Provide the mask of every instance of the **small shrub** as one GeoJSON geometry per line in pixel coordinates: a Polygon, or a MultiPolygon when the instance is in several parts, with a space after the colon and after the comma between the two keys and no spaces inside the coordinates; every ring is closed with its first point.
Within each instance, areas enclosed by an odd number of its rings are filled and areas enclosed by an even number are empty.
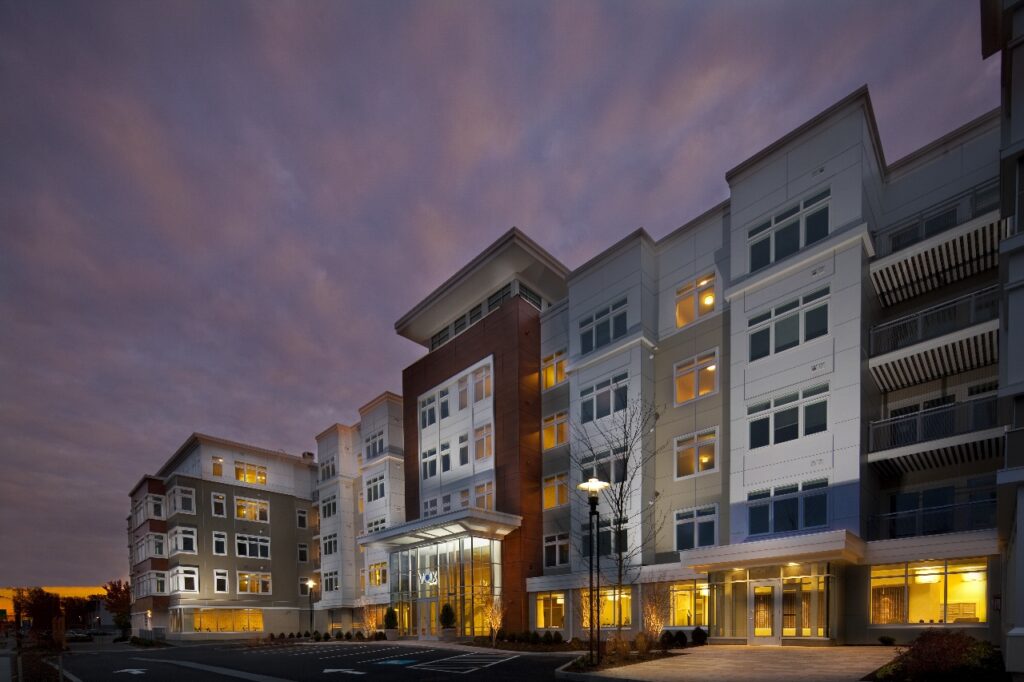
{"type": "Polygon", "coordinates": [[[701,646],[707,643],[708,636],[707,632],[700,627],[696,627],[693,631],[691,636],[693,644],[697,646],[701,646]]]}
{"type": "Polygon", "coordinates": [[[321,636],[319,632],[314,632],[314,633],[313,637],[314,641],[319,642],[321,641],[321,636]]]}
{"type": "Polygon", "coordinates": [[[398,625],[398,620],[397,613],[393,607],[388,607],[385,613],[384,620],[384,629],[397,629],[398,625]]]}
{"type": "Polygon", "coordinates": [[[285,633],[281,632],[278,636],[278,641],[287,639],[285,633]]]}
{"type": "Polygon", "coordinates": [[[531,644],[536,645],[540,644],[542,640],[540,633],[537,631],[533,631],[530,635],[530,640],[529,640],[531,644]]]}
{"type": "Polygon", "coordinates": [[[667,630],[663,631],[659,639],[659,644],[662,651],[666,652],[673,647],[674,642],[675,638],[672,632],[667,630]]]}
{"type": "Polygon", "coordinates": [[[569,642],[570,646],[575,650],[582,650],[586,647],[581,639],[577,637],[572,637],[569,642]]]}
{"type": "Polygon", "coordinates": [[[500,641],[502,642],[506,640],[507,634],[504,628],[499,628],[496,635],[496,641],[500,641]]]}
{"type": "Polygon", "coordinates": [[[518,637],[518,641],[522,643],[529,643],[531,640],[531,631],[522,631],[518,637]]]}
{"type": "Polygon", "coordinates": [[[933,682],[981,678],[1001,672],[1002,662],[992,643],[980,641],[962,632],[931,629],[924,632],[915,639],[904,654],[895,662],[901,670],[893,671],[913,682],[926,681],[933,682]]]}
{"type": "Polygon", "coordinates": [[[676,648],[685,648],[687,644],[687,636],[685,632],[681,630],[679,630],[674,633],[673,638],[673,643],[676,648]]]}
{"type": "Polygon", "coordinates": [[[274,633],[271,632],[269,635],[269,641],[273,641],[275,640],[275,636],[274,633]]]}
{"type": "Polygon", "coordinates": [[[365,636],[363,632],[361,631],[356,631],[355,636],[355,640],[360,641],[365,641],[365,636]]]}
{"type": "Polygon", "coordinates": [[[553,634],[552,640],[554,644],[561,644],[565,641],[561,632],[556,630],[553,634]]]}
{"type": "Polygon", "coordinates": [[[294,632],[290,632],[288,636],[289,639],[293,639],[295,638],[295,634],[294,632]]]}
{"type": "Polygon", "coordinates": [[[351,641],[353,638],[352,632],[350,631],[346,631],[344,635],[344,639],[347,641],[351,641]]]}
{"type": "Polygon", "coordinates": [[[305,638],[310,638],[311,636],[311,635],[310,631],[306,630],[302,636],[305,638]]]}
{"type": "Polygon", "coordinates": [[[554,642],[554,638],[552,632],[548,629],[543,635],[541,639],[543,644],[550,646],[554,642]]]}
{"type": "Polygon", "coordinates": [[[651,648],[651,639],[645,632],[639,632],[635,639],[635,647],[639,655],[643,657],[647,655],[651,648]]]}
{"type": "Polygon", "coordinates": [[[879,643],[884,646],[893,646],[895,643],[895,638],[887,635],[883,635],[878,637],[879,643]]]}
{"type": "Polygon", "coordinates": [[[453,608],[449,602],[442,605],[442,606],[439,616],[439,621],[442,628],[447,629],[455,628],[456,622],[456,615],[453,608]]]}

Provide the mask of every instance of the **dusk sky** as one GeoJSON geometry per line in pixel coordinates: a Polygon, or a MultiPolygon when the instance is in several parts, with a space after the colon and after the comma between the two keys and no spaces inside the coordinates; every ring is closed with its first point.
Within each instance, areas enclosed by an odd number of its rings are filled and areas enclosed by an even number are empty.
{"type": "Polygon", "coordinates": [[[394,321],[508,228],[518,226],[572,269],[640,225],[657,239],[728,196],[723,173],[864,83],[869,85],[887,161],[891,162],[998,105],[999,58],[981,59],[978,2],[964,1],[468,2],[54,2],[0,1],[0,584],[95,584],[128,574],[125,525],[129,490],[143,474],[155,472],[193,430],[294,453],[315,449],[314,435],[336,421],[353,422],[359,406],[385,389],[401,391],[401,369],[426,351],[394,333],[394,321]]]}

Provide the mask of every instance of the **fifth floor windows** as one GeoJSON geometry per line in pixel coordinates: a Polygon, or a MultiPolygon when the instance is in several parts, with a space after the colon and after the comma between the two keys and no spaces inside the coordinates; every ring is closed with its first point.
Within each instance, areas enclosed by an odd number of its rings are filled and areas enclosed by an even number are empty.
{"type": "Polygon", "coordinates": [[[627,299],[621,299],[612,304],[597,311],[581,319],[579,323],[580,335],[580,352],[584,355],[609,344],[613,341],[625,336],[627,332],[627,311],[626,307],[627,299]]]}
{"type": "Polygon", "coordinates": [[[580,393],[580,422],[584,424],[608,416],[613,413],[625,410],[627,405],[628,375],[623,373],[584,389],[580,393]]]}
{"type": "Polygon", "coordinates": [[[682,328],[715,311],[716,298],[715,291],[715,274],[712,272],[685,283],[676,290],[675,310],[676,328],[682,328]]]}
{"type": "Polygon", "coordinates": [[[384,450],[384,430],[380,430],[371,434],[364,438],[366,459],[368,460],[381,454],[384,450]]]}
{"type": "Polygon", "coordinates": [[[748,230],[748,242],[750,266],[750,272],[754,272],[797,252],[802,248],[817,242],[827,237],[829,232],[829,205],[830,189],[826,189],[800,202],[795,203],[766,221],[748,230]]]}
{"type": "Polygon", "coordinates": [[[252,484],[267,485],[267,467],[260,465],[256,465],[236,460],[234,464],[236,481],[252,484]]]}
{"type": "Polygon", "coordinates": [[[751,362],[795,347],[802,343],[828,334],[829,302],[830,287],[826,287],[786,302],[749,319],[749,358],[751,362]]]}

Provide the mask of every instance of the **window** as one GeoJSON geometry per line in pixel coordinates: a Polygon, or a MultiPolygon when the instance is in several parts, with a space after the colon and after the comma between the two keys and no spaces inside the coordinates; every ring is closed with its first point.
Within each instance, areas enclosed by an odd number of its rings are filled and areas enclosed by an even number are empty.
{"type": "Polygon", "coordinates": [[[468,314],[469,318],[469,324],[471,325],[475,323],[481,319],[483,315],[483,308],[482,304],[480,304],[471,309],[468,314]]]}
{"type": "Polygon", "coordinates": [[[320,506],[322,519],[330,518],[337,514],[337,495],[332,495],[323,499],[320,506]]]}
{"type": "Polygon", "coordinates": [[[705,507],[677,511],[675,515],[676,521],[676,551],[690,550],[699,547],[709,547],[717,544],[716,532],[717,522],[717,504],[705,507]]]}
{"type": "Polygon", "coordinates": [[[366,501],[371,502],[384,498],[384,481],[385,477],[383,473],[380,474],[369,479],[366,484],[366,501]]]}
{"type": "Polygon", "coordinates": [[[567,443],[568,430],[567,411],[562,411],[544,418],[542,432],[542,439],[543,449],[547,450],[567,443]]]}
{"type": "Polygon", "coordinates": [[[551,592],[547,593],[538,593],[536,599],[537,629],[560,629],[564,627],[565,604],[565,597],[564,593],[558,593],[551,592]]]}
{"type": "Polygon", "coordinates": [[[226,542],[227,544],[227,532],[214,531],[212,532],[213,552],[214,555],[225,556],[227,555],[226,542]]]}
{"type": "Polygon", "coordinates": [[[716,451],[717,445],[717,428],[706,431],[677,438],[675,442],[676,470],[676,478],[681,478],[709,471],[715,471],[717,463],[716,451]]]}
{"type": "Polygon", "coordinates": [[[378,518],[370,521],[366,524],[367,533],[372,533],[384,530],[386,529],[386,519],[382,518],[378,518]]]}
{"type": "MultiPolygon", "coordinates": [[[[628,551],[628,519],[620,517],[614,521],[614,530],[612,518],[600,518],[596,537],[599,555],[606,556],[616,552],[621,548],[623,552],[628,551]]],[[[589,538],[591,527],[589,523],[583,523],[581,527],[582,538],[589,538]]],[[[591,542],[588,541],[583,549],[582,556],[590,557],[591,547],[591,542]]]]}
{"type": "Polygon", "coordinates": [[[422,478],[426,480],[437,475],[437,448],[432,448],[422,453],[421,465],[422,469],[422,478]]]}
{"type": "Polygon", "coordinates": [[[431,338],[430,349],[434,350],[448,341],[450,333],[450,327],[445,327],[445,328],[433,335],[431,338]]]}
{"type": "Polygon", "coordinates": [[[748,340],[749,360],[752,362],[770,355],[784,351],[828,333],[828,305],[829,287],[825,287],[799,298],[794,299],[753,317],[748,322],[749,333],[748,340]]]}
{"type": "Polygon", "coordinates": [[[475,486],[475,507],[486,510],[494,510],[493,489],[493,482],[488,482],[475,486]]]}
{"type": "Polygon", "coordinates": [[[668,625],[676,627],[708,626],[709,587],[707,583],[701,583],[694,581],[686,581],[682,583],[673,584],[669,588],[670,611],[668,625]]]}
{"type": "Polygon", "coordinates": [[[299,596],[309,596],[310,592],[309,582],[310,578],[306,577],[307,578],[300,578],[298,588],[299,586],[299,596]]]}
{"type": "Polygon", "coordinates": [[[958,625],[987,622],[987,560],[983,557],[975,558],[931,561],[871,566],[871,625],[908,624],[949,624],[958,625]]]}
{"type": "Polygon", "coordinates": [[[211,471],[213,476],[217,477],[221,477],[223,474],[223,458],[218,456],[212,457],[212,462],[211,471]]]}
{"type": "Polygon", "coordinates": [[[468,405],[468,377],[463,377],[458,380],[458,406],[460,410],[466,409],[468,405]]]}
{"type": "Polygon", "coordinates": [[[549,509],[564,505],[568,503],[568,475],[564,473],[546,477],[543,479],[543,509],[549,509]]]}
{"type": "Polygon", "coordinates": [[[470,493],[469,489],[464,489],[460,491],[460,508],[468,508],[470,505],[470,493]]]}
{"type": "Polygon", "coordinates": [[[712,313],[715,309],[715,275],[713,272],[686,283],[676,290],[675,311],[676,327],[681,328],[685,327],[702,317],[712,313]]]}
{"type": "Polygon", "coordinates": [[[237,577],[238,587],[237,592],[240,594],[271,594],[272,590],[271,573],[264,573],[237,572],[237,577]]]}
{"type": "Polygon", "coordinates": [[[749,449],[753,449],[795,440],[801,433],[800,423],[802,417],[804,437],[827,430],[827,400],[828,384],[820,385],[749,405],[747,409],[748,415],[755,416],[749,423],[749,449]]]}
{"type": "Polygon", "coordinates": [[[449,403],[449,389],[442,389],[439,393],[439,401],[440,419],[444,419],[450,416],[449,403]]]}
{"type": "Polygon", "coordinates": [[[240,557],[259,558],[270,558],[270,539],[265,537],[252,535],[236,534],[236,556],[240,557]]]}
{"type": "Polygon", "coordinates": [[[459,436],[459,464],[462,466],[467,465],[469,461],[469,451],[468,434],[463,434],[459,436]]]}
{"type": "Polygon", "coordinates": [[[193,593],[199,591],[199,575],[197,567],[179,566],[171,570],[172,591],[193,593]]]}
{"type": "Polygon", "coordinates": [[[249,464],[241,461],[235,461],[235,477],[236,481],[252,484],[267,485],[267,469],[265,466],[249,464]]]}
{"type": "Polygon", "coordinates": [[[566,364],[565,351],[559,351],[543,358],[541,374],[542,380],[542,389],[546,390],[565,382],[565,366],[566,364]]]}
{"type": "Polygon", "coordinates": [[[368,571],[369,583],[372,586],[383,586],[387,585],[387,563],[385,562],[376,563],[370,564],[368,571]]]}
{"type": "Polygon", "coordinates": [[[384,430],[380,430],[367,436],[364,440],[366,456],[367,460],[377,456],[384,452],[384,430]]]}
{"type": "Polygon", "coordinates": [[[450,442],[444,442],[440,444],[441,460],[441,468],[443,472],[450,471],[451,467],[450,442]]]}
{"type": "Polygon", "coordinates": [[[499,290],[488,297],[487,304],[488,313],[489,312],[494,310],[504,302],[512,297],[512,288],[511,283],[505,285],[499,290]]]}
{"type": "MultiPolygon", "coordinates": [[[[254,633],[264,630],[262,609],[228,609],[218,608],[216,609],[196,609],[192,611],[194,628],[195,632],[217,632],[221,633],[234,632],[254,633]]],[[[173,620],[175,614],[182,614],[179,610],[171,611],[172,616],[171,631],[181,632],[180,622],[176,625],[173,620]]]]}
{"type": "Polygon", "coordinates": [[[446,494],[442,496],[442,513],[447,513],[451,511],[451,494],[446,494]]]}
{"type": "Polygon", "coordinates": [[[429,397],[420,401],[420,426],[424,429],[436,423],[435,396],[429,396],[429,397]]]}
{"type": "Polygon", "coordinates": [[[193,528],[176,527],[170,530],[169,535],[171,547],[171,556],[180,553],[197,554],[197,549],[196,541],[197,535],[197,530],[193,528]]]}
{"type": "Polygon", "coordinates": [[[628,375],[623,373],[584,389],[580,393],[580,417],[581,423],[588,423],[596,419],[600,419],[613,413],[625,410],[628,400],[628,375]]]}
{"type": "Polygon", "coordinates": [[[338,590],[338,571],[329,571],[323,573],[322,588],[323,592],[332,592],[338,590]]]}
{"type": "Polygon", "coordinates": [[[579,323],[581,354],[586,354],[600,348],[626,335],[627,329],[627,320],[626,299],[621,299],[611,305],[581,319],[579,323]]]}
{"type": "Polygon", "coordinates": [[[146,503],[148,515],[149,518],[164,519],[164,514],[163,508],[164,502],[164,497],[159,495],[148,495],[146,499],[146,503]]]}
{"type": "Polygon", "coordinates": [[[308,514],[306,510],[298,509],[300,510],[296,510],[296,518],[297,528],[308,528],[308,514]]]}
{"type": "Polygon", "coordinates": [[[192,514],[196,514],[195,497],[195,491],[193,488],[173,487],[168,494],[170,505],[170,511],[172,515],[176,513],[192,514]]]}
{"type": "Polygon", "coordinates": [[[624,483],[626,479],[626,450],[623,446],[610,451],[605,451],[585,456],[580,459],[582,480],[588,480],[593,477],[603,481],[614,483],[624,483]]]}
{"type": "Polygon", "coordinates": [[[423,516],[424,518],[436,516],[438,512],[438,502],[437,498],[431,498],[431,499],[423,501],[423,516]]]}
{"type": "Polygon", "coordinates": [[[228,583],[229,581],[228,570],[214,570],[214,593],[227,593],[229,590],[228,583]]]}
{"type": "Polygon", "coordinates": [[[269,501],[252,499],[248,498],[235,497],[235,518],[237,519],[269,523],[269,501]]]}
{"type": "Polygon", "coordinates": [[[554,567],[565,566],[569,564],[569,540],[568,533],[549,535],[544,537],[545,567],[554,567]]]}
{"type": "Polygon", "coordinates": [[[802,248],[826,238],[829,230],[829,205],[830,189],[826,189],[800,202],[791,206],[748,231],[749,259],[749,271],[754,272],[797,252],[802,248]]]}
{"type": "Polygon", "coordinates": [[[322,554],[325,556],[329,556],[335,554],[338,550],[338,537],[337,533],[326,535],[322,540],[322,554]]]}
{"type": "Polygon", "coordinates": [[[336,461],[334,456],[330,456],[325,461],[320,463],[320,480],[324,481],[334,477],[336,474],[336,461]]]}
{"type": "Polygon", "coordinates": [[[309,558],[309,554],[308,545],[304,543],[297,544],[297,554],[298,562],[303,563],[308,562],[309,558]]]}
{"type": "MultiPolygon", "coordinates": [[[[628,585],[624,587],[609,587],[600,589],[598,599],[596,600],[600,627],[605,628],[617,627],[621,618],[621,624],[627,627],[631,625],[631,589],[628,585]]],[[[581,594],[581,603],[589,603],[590,590],[582,589],[581,594]]],[[[590,627],[589,617],[584,612],[582,627],[585,629],[590,627]]]]}
{"type": "Polygon", "coordinates": [[[474,453],[477,461],[491,457],[493,453],[492,432],[492,426],[488,424],[474,430],[474,453]]]}
{"type": "Polygon", "coordinates": [[[213,517],[226,517],[226,495],[222,493],[212,493],[211,498],[211,512],[213,517]]]}
{"type": "Polygon", "coordinates": [[[764,534],[774,532],[778,533],[825,526],[827,522],[828,483],[826,478],[797,484],[788,484],[776,487],[772,490],[767,489],[748,493],[748,534],[753,535],[764,534]]]}
{"type": "Polygon", "coordinates": [[[474,402],[478,402],[490,397],[492,392],[491,379],[491,370],[488,364],[473,371],[472,375],[473,379],[473,386],[474,402]]]}
{"type": "Polygon", "coordinates": [[[676,406],[714,393],[717,389],[717,349],[675,364],[674,370],[675,400],[676,406]]]}

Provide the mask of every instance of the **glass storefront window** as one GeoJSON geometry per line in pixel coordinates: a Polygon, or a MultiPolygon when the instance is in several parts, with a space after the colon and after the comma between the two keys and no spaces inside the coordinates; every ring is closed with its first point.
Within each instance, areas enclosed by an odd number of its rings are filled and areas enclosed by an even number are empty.
{"type": "Polygon", "coordinates": [[[707,606],[709,597],[709,588],[707,583],[699,583],[695,581],[687,581],[669,586],[670,610],[669,625],[674,627],[707,626],[708,620],[707,606]]]}
{"type": "Polygon", "coordinates": [[[536,598],[537,629],[560,629],[564,627],[565,602],[565,597],[564,593],[558,592],[552,592],[548,593],[539,593],[536,598]]]}
{"type": "Polygon", "coordinates": [[[873,566],[871,570],[871,621],[872,625],[906,624],[985,623],[987,616],[987,562],[983,557],[945,561],[929,561],[901,564],[873,566]]]}
{"type": "MultiPolygon", "coordinates": [[[[602,628],[611,627],[617,627],[620,623],[624,626],[630,626],[632,610],[631,588],[627,585],[621,588],[609,587],[600,589],[597,604],[599,623],[602,628]]],[[[581,624],[584,629],[590,628],[589,609],[589,590],[580,590],[581,614],[581,624]]]]}
{"type": "Polygon", "coordinates": [[[263,632],[263,615],[261,609],[198,609],[193,612],[193,624],[195,632],[263,632]]]}

